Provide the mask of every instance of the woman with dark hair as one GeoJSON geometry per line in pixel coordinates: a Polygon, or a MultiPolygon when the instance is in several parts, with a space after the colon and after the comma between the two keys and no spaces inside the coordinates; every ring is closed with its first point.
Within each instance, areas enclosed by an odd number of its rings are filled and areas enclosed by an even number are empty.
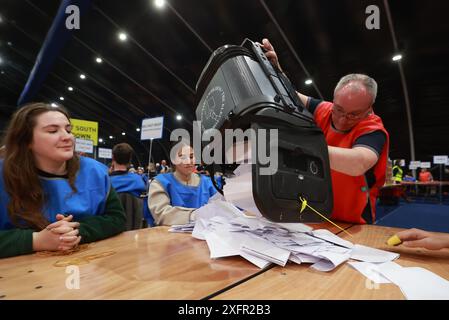
{"type": "Polygon", "coordinates": [[[4,138],[0,159],[0,258],[46,250],[52,251],[73,249],[80,243],[86,243],[106,238],[122,232],[125,226],[125,215],[115,191],[111,186],[106,166],[90,158],[78,157],[74,152],[74,138],[71,132],[71,125],[67,111],[61,107],[55,108],[43,103],[32,103],[21,108],[13,115],[4,138]]]}
{"type": "Polygon", "coordinates": [[[164,225],[185,224],[195,220],[195,210],[206,204],[211,196],[217,192],[209,177],[192,173],[195,169],[195,160],[193,148],[188,143],[182,142],[178,142],[172,149],[172,158],[174,172],[157,175],[150,185],[149,191],[148,204],[156,225],[164,225]]]}

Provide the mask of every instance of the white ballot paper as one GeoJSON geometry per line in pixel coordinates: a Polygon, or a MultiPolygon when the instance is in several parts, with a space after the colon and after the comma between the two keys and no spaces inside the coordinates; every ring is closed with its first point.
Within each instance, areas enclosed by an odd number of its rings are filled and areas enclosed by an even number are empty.
{"type": "Polygon", "coordinates": [[[361,245],[356,244],[353,249],[351,255],[351,259],[367,262],[376,263],[381,263],[396,260],[399,256],[399,254],[391,252],[373,248],[361,245]]]}
{"type": "Polygon", "coordinates": [[[393,283],[400,288],[406,299],[413,300],[449,300],[449,281],[424,268],[416,267],[403,267],[394,262],[377,263],[359,262],[347,262],[353,267],[373,282],[381,284],[384,283],[393,283]]]}
{"type": "Polygon", "coordinates": [[[223,188],[224,198],[229,202],[240,208],[249,212],[255,216],[261,217],[262,216],[254,200],[253,194],[252,181],[252,164],[240,164],[234,172],[235,177],[226,179],[226,183],[223,188]]]}
{"type": "Polygon", "coordinates": [[[380,272],[379,265],[377,264],[366,262],[361,262],[349,261],[348,264],[367,278],[373,282],[377,284],[381,284],[392,283],[388,279],[381,275],[380,272]]]}
{"type": "Polygon", "coordinates": [[[391,262],[382,264],[379,266],[380,274],[398,286],[399,286],[405,297],[410,300],[449,300],[449,281],[424,268],[416,267],[403,267],[399,268],[396,263],[391,262]]]}

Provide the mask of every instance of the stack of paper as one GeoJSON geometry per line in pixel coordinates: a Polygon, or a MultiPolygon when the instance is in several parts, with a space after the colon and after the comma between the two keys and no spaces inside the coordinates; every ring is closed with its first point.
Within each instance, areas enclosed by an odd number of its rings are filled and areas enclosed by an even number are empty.
{"type": "Polygon", "coordinates": [[[352,255],[359,260],[376,261],[391,261],[399,255],[384,251],[356,245],[335,235],[327,230],[312,230],[312,228],[300,223],[275,223],[260,217],[248,217],[240,210],[228,202],[222,201],[215,201],[204,206],[197,211],[197,220],[192,235],[196,238],[206,241],[212,258],[216,258],[239,255],[261,268],[273,263],[284,267],[289,260],[295,263],[311,263],[313,268],[320,271],[330,271],[350,259],[352,255]]]}

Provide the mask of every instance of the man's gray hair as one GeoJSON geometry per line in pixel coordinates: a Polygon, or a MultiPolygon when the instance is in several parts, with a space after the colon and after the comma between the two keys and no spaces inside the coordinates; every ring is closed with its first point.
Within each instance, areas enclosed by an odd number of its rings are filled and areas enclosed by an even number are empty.
{"type": "Polygon", "coordinates": [[[336,92],[342,88],[342,87],[351,82],[357,82],[362,84],[372,96],[372,105],[375,102],[377,94],[377,85],[376,81],[372,78],[364,74],[349,74],[344,76],[339,80],[339,81],[334,90],[334,97],[336,92]]]}

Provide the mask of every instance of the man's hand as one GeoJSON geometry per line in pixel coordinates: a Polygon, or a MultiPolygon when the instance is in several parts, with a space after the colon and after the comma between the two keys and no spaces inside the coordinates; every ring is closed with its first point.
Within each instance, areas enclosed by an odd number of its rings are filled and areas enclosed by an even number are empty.
{"type": "MultiPolygon", "coordinates": [[[[284,72],[283,71],[280,65],[277,54],[274,49],[274,48],[268,39],[264,38],[262,41],[261,46],[266,50],[265,54],[268,59],[274,66],[278,68],[280,72],[284,72]]],[[[308,105],[309,97],[301,93],[296,91],[297,94],[299,98],[305,107],[308,108],[308,105]]]]}
{"type": "Polygon", "coordinates": [[[266,56],[273,65],[276,66],[282,73],[282,69],[279,63],[279,61],[276,53],[273,46],[272,45],[268,39],[264,38],[262,41],[261,46],[266,50],[265,54],[266,56]]]}
{"type": "Polygon", "coordinates": [[[438,250],[444,248],[449,248],[449,234],[428,232],[423,230],[417,229],[409,229],[397,233],[397,235],[402,241],[404,246],[409,247],[420,247],[432,250],[438,250]]]}

